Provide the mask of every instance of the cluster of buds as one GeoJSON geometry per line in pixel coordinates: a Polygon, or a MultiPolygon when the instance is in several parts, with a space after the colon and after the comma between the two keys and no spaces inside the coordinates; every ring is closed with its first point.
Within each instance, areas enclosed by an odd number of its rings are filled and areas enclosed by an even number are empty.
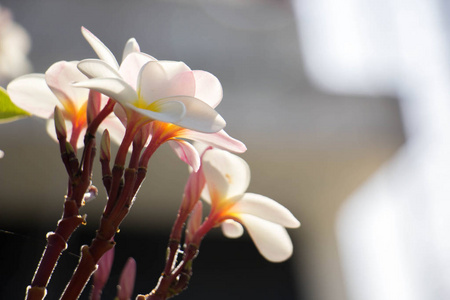
{"type": "MultiPolygon", "coordinates": [[[[99,58],[76,61],[61,61],[52,65],[45,74],[29,74],[13,80],[6,89],[13,103],[29,113],[47,120],[47,131],[59,144],[62,158],[69,180],[63,215],[55,231],[48,234],[48,243],[32,282],[27,291],[27,299],[41,299],[45,296],[47,283],[60,254],[66,247],[71,234],[87,219],[79,215],[79,209],[97,195],[97,188],[91,184],[92,168],[96,151],[96,131],[104,132],[100,143],[100,155],[103,183],[108,199],[95,237],[90,244],[82,247],[79,264],[60,299],[77,299],[91,275],[95,272],[92,299],[98,299],[112,263],[111,252],[115,245],[114,237],[133,204],[137,193],[146,176],[148,163],[153,154],[163,143],[168,142],[178,157],[189,166],[191,171],[170,237],[165,268],[157,286],[151,293],[138,296],[139,299],[166,299],[179,293],[186,288],[192,273],[192,265],[204,236],[213,228],[220,225],[226,236],[234,238],[241,236],[245,226],[260,252],[269,261],[278,262],[286,260],[292,253],[292,243],[285,228],[296,228],[301,224],[287,209],[273,200],[263,196],[246,192],[250,179],[250,171],[246,162],[230,152],[241,153],[246,151],[245,145],[227,134],[223,129],[226,123],[215,109],[223,97],[222,87],[218,79],[209,72],[190,69],[185,63],[177,61],[160,61],[142,52],[135,39],[127,40],[120,65],[108,48],[87,29],[82,28],[82,33],[99,58]],[[212,206],[209,215],[204,219],[201,198],[212,206]],[[110,140],[120,145],[115,157],[111,157],[110,140]],[[83,152],[79,159],[76,151],[81,148],[83,152]]],[[[119,290],[119,299],[129,299],[132,284],[124,279],[119,290]]],[[[127,269],[135,269],[135,262],[130,262],[131,267],[125,267],[125,278],[134,278],[127,269]]]]}

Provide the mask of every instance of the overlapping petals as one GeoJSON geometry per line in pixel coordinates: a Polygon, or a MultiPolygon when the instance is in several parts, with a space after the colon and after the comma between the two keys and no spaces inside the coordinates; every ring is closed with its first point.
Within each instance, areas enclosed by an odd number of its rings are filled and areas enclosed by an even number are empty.
{"type": "Polygon", "coordinates": [[[260,195],[246,192],[250,179],[250,171],[246,161],[228,152],[216,148],[205,152],[202,161],[202,170],[206,180],[206,184],[201,197],[212,205],[209,218],[215,218],[217,224],[221,224],[224,234],[228,237],[235,238],[241,236],[243,232],[241,224],[246,228],[259,251],[268,261],[279,262],[283,261],[291,256],[293,249],[291,240],[285,228],[295,228],[301,225],[288,209],[270,198],[260,195]]]}

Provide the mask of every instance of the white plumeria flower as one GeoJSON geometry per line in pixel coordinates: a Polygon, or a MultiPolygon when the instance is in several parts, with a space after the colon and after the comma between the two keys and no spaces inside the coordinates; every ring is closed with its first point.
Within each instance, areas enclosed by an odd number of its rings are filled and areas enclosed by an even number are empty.
{"type": "Polygon", "coordinates": [[[300,226],[300,222],[296,219],[288,209],[270,198],[260,195],[246,192],[250,181],[250,170],[248,164],[241,158],[226,151],[215,149],[205,151],[202,160],[202,171],[206,180],[206,185],[202,193],[202,198],[212,206],[207,221],[215,225],[221,224],[224,233],[227,237],[234,238],[240,237],[243,233],[242,225],[246,228],[260,253],[268,260],[274,262],[281,262],[287,259],[292,255],[293,247],[291,240],[285,228],[296,228],[300,226]]]}
{"type": "MultiPolygon", "coordinates": [[[[83,146],[83,137],[87,127],[87,116],[86,111],[89,94],[88,90],[73,87],[72,82],[87,80],[87,77],[80,72],[77,67],[78,61],[61,61],[55,63],[47,70],[45,74],[30,74],[19,77],[11,82],[7,87],[7,91],[13,103],[22,109],[36,116],[47,120],[47,131],[52,138],[57,140],[54,124],[53,115],[55,106],[59,107],[64,117],[66,123],[67,133],[70,138],[70,142],[75,149],[83,146]]],[[[115,128],[118,121],[116,118],[107,118],[102,125],[115,128]]]]}
{"type": "MultiPolygon", "coordinates": [[[[201,141],[218,148],[241,153],[246,151],[245,144],[231,137],[223,130],[217,131],[218,126],[212,128],[209,124],[199,124],[199,113],[194,112],[202,110],[208,114],[210,119],[215,117],[214,123],[222,123],[223,119],[214,113],[205,104],[214,109],[221,102],[223,95],[222,87],[219,80],[209,72],[198,70],[191,70],[183,62],[158,61],[150,55],[141,52],[138,44],[135,39],[130,39],[125,46],[122,63],[120,67],[111,51],[94,35],[86,29],[82,28],[83,34],[101,60],[83,60],[78,66],[80,70],[90,78],[119,78],[134,88],[138,88],[136,82],[143,66],[148,63],[145,72],[148,82],[144,81],[145,85],[149,85],[147,90],[150,95],[150,101],[164,98],[182,102],[187,108],[187,114],[179,122],[171,122],[167,120],[155,121],[148,125],[148,133],[152,138],[152,143],[156,143],[155,149],[161,144],[167,141],[178,156],[197,171],[200,163],[199,154],[185,139],[201,141]],[[205,125],[210,128],[206,129],[205,125]]],[[[128,116],[116,108],[116,113],[125,125],[128,116]]],[[[148,105],[141,102],[136,101],[134,106],[138,107],[148,105]]]]}

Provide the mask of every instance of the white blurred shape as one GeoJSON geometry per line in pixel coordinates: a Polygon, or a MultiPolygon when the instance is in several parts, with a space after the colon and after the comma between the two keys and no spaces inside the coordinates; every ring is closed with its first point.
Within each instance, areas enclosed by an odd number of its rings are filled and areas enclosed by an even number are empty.
{"type": "Polygon", "coordinates": [[[438,0],[299,0],[295,4],[299,19],[299,31],[302,38],[308,72],[315,83],[327,90],[347,94],[353,93],[391,95],[398,95],[407,139],[401,150],[347,200],[337,218],[337,236],[349,299],[380,300],[450,299],[450,158],[450,62],[447,42],[448,34],[438,0]]]}
{"type": "Polygon", "coordinates": [[[6,8],[0,6],[0,83],[5,84],[7,80],[11,79],[24,74],[30,72],[32,68],[27,56],[31,46],[31,41],[29,36],[25,29],[14,21],[11,12],[6,8]]]}

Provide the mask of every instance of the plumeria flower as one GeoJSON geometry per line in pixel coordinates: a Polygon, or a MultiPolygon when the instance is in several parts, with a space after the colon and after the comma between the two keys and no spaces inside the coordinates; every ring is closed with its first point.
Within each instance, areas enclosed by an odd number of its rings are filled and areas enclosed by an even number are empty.
{"type": "Polygon", "coordinates": [[[207,219],[198,231],[201,237],[202,227],[211,228],[220,224],[223,232],[228,238],[237,238],[243,234],[243,225],[247,230],[260,253],[268,260],[274,262],[281,262],[287,259],[292,255],[293,247],[291,240],[285,228],[296,228],[300,226],[300,222],[296,219],[288,209],[270,198],[255,193],[246,193],[250,180],[250,170],[248,164],[241,158],[226,151],[215,149],[205,151],[202,160],[202,171],[206,181],[206,185],[202,193],[202,198],[211,205],[211,210],[207,219]]]}
{"type": "Polygon", "coordinates": [[[81,71],[89,77],[101,79],[94,83],[92,82],[88,86],[103,92],[112,97],[118,96],[117,100],[122,106],[124,110],[116,107],[115,112],[125,125],[137,118],[136,113],[146,116],[145,122],[155,120],[146,125],[145,132],[151,139],[152,149],[156,149],[163,143],[167,141],[181,159],[197,170],[199,165],[199,156],[197,150],[184,140],[189,139],[206,142],[213,146],[235,152],[243,152],[247,149],[243,143],[230,137],[226,132],[221,129],[225,124],[222,118],[213,110],[222,100],[222,88],[218,79],[213,75],[207,72],[198,70],[193,71],[182,62],[164,61],[158,61],[150,55],[141,52],[138,44],[135,39],[130,39],[125,46],[122,62],[120,66],[111,51],[96,37],[86,29],[82,28],[83,34],[98,55],[101,60],[84,60],[77,65],[81,71]],[[152,109],[159,103],[166,105],[171,104],[168,111],[172,116],[169,118],[155,115],[152,109]],[[111,89],[117,80],[126,82],[116,86],[116,93],[104,89],[111,89]],[[137,91],[137,96],[131,90],[127,96],[125,92],[129,85],[137,91]],[[184,116],[180,108],[177,102],[183,104],[185,108],[184,116]],[[176,116],[181,118],[176,121],[176,116]],[[110,78],[105,80],[101,78],[110,78]]]}
{"type": "MultiPolygon", "coordinates": [[[[82,81],[88,78],[77,69],[78,61],[61,61],[54,64],[47,70],[45,74],[30,74],[22,76],[12,81],[7,87],[7,91],[13,103],[24,110],[36,116],[47,120],[47,131],[52,138],[57,139],[54,127],[53,115],[55,106],[59,107],[62,113],[66,123],[67,133],[70,138],[70,142],[75,149],[83,146],[83,138],[87,125],[87,105],[89,96],[95,96],[87,90],[77,88],[72,85],[72,81],[82,81]]],[[[103,125],[115,127],[115,119],[108,118],[103,125]]]]}

